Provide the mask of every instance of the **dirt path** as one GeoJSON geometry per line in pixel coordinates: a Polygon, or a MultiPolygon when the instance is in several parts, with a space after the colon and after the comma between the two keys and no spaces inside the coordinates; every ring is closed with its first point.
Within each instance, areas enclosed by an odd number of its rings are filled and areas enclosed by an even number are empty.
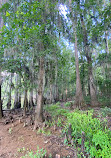
{"type": "Polygon", "coordinates": [[[69,156],[71,157],[75,157],[75,151],[72,149],[66,146],[64,146],[63,142],[63,138],[60,138],[58,135],[58,130],[54,131],[53,128],[49,130],[51,130],[51,134],[50,136],[46,136],[42,134],[38,134],[32,130],[30,126],[28,127],[23,127],[23,123],[19,123],[19,122],[17,119],[12,125],[12,123],[5,125],[2,123],[0,123],[0,158],[19,158],[23,155],[25,154],[27,149],[32,149],[30,150],[36,151],[37,150],[37,146],[39,146],[40,150],[42,148],[46,149],[48,155],[51,154],[54,158],[56,154],[61,155],[61,158],[64,156],[65,157],[69,156]],[[24,151],[22,154],[22,150],[24,147],[24,151]]]}

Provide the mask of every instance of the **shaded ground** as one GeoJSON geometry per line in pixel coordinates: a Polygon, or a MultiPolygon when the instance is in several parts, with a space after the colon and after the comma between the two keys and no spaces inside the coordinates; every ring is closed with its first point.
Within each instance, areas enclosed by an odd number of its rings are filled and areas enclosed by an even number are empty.
{"type": "Polygon", "coordinates": [[[60,132],[61,132],[59,128],[55,130],[52,126],[50,129],[51,133],[47,136],[43,134],[37,134],[37,132],[33,131],[31,126],[28,126],[24,127],[24,120],[20,120],[23,122],[21,123],[18,118],[18,120],[15,120],[15,118],[18,116],[13,116],[15,117],[14,119],[15,121],[13,123],[9,123],[5,125],[4,123],[6,123],[6,119],[3,119],[1,123],[0,121],[0,158],[19,158],[26,153],[26,150],[28,149],[35,151],[37,150],[37,146],[39,146],[40,150],[42,148],[46,149],[48,156],[50,153],[53,157],[57,157],[57,154],[61,156],[61,157],[65,157],[69,156],[72,157],[76,157],[76,153],[74,149],[72,147],[72,149],[67,146],[64,145],[64,138],[61,138],[60,136],[60,132]],[[24,153],[23,151],[24,148],[24,153]]]}

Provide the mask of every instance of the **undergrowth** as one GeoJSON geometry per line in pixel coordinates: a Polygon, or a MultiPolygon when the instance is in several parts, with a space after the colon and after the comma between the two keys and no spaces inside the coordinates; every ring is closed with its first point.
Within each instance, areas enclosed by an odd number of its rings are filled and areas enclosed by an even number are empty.
{"type": "Polygon", "coordinates": [[[100,109],[100,113],[101,113],[103,117],[110,116],[111,116],[111,108],[105,107],[106,108],[102,108],[100,109]]]}
{"type": "Polygon", "coordinates": [[[28,151],[26,155],[21,157],[22,158],[43,158],[46,154],[46,150],[42,149],[44,148],[40,149],[38,148],[40,147],[37,147],[37,151],[35,153],[32,151],[28,151]]]}
{"type": "Polygon", "coordinates": [[[50,105],[45,107],[45,110],[50,113],[52,117],[64,116],[68,116],[66,115],[70,112],[68,111],[70,110],[61,108],[59,104],[60,104],[59,101],[58,103],[50,105]]]}
{"type": "MultiPolygon", "coordinates": [[[[74,111],[76,112],[69,113],[67,116],[67,124],[65,130],[66,134],[68,131],[69,124],[71,124],[71,134],[74,144],[76,144],[77,147],[81,147],[82,136],[82,132],[86,133],[85,134],[85,142],[84,144],[85,148],[85,152],[87,156],[88,154],[88,158],[110,158],[111,156],[111,131],[108,130],[107,126],[103,126],[103,124],[100,120],[96,118],[92,118],[93,113],[89,111],[90,112],[86,112],[74,111]]],[[[85,155],[84,156],[85,158],[85,155]]]]}

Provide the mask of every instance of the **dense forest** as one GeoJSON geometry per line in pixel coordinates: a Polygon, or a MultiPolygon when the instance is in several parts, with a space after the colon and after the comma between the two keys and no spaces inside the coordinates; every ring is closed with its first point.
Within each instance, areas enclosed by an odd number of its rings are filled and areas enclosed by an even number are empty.
{"type": "MultiPolygon", "coordinates": [[[[70,115],[67,115],[68,122],[66,126],[67,127],[66,134],[70,129],[70,125],[72,125],[71,130],[74,130],[73,122],[78,120],[79,124],[81,124],[79,118],[85,121],[84,127],[89,120],[93,118],[89,111],[85,111],[86,110],[98,108],[106,108],[108,113],[110,110],[110,117],[111,115],[111,39],[111,0],[34,0],[0,0],[0,117],[1,121],[5,117],[5,112],[13,111],[15,109],[21,109],[25,117],[33,111],[34,117],[33,129],[35,130],[43,124],[46,111],[44,110],[48,109],[50,114],[50,109],[52,105],[52,112],[57,113],[58,104],[64,111],[64,106],[71,110],[70,115]],[[80,114],[80,110],[87,112],[84,114],[80,114]],[[73,113],[71,112],[78,108],[78,112],[73,113]],[[88,115],[88,120],[86,119],[88,115]]],[[[80,130],[80,135],[73,131],[70,136],[78,140],[74,140],[77,148],[79,146],[77,142],[81,137],[81,157],[85,157],[106,158],[110,158],[111,154],[111,140],[109,140],[111,133],[107,128],[101,127],[99,120],[97,119],[91,126],[91,131],[96,122],[98,129],[94,130],[101,132],[95,134],[93,139],[90,134],[86,139],[91,138],[89,145],[93,146],[91,149],[88,149],[88,144],[84,147],[84,140],[82,136],[87,133],[82,128],[82,132],[79,128],[74,131],[80,130]],[[103,135],[108,144],[104,147],[101,144],[97,143],[94,148],[93,143],[90,142],[98,137],[103,135]],[[100,154],[99,150],[101,150],[102,155],[100,154]],[[95,151],[95,148],[98,152],[95,151]]],[[[59,111],[61,116],[63,111],[59,111]]]]}

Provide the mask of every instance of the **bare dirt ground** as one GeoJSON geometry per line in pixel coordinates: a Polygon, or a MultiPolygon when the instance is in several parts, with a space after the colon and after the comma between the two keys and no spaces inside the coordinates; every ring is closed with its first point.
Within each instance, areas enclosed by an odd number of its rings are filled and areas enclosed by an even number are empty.
{"type": "MultiPolygon", "coordinates": [[[[60,129],[56,129],[56,130],[52,127],[50,128],[51,134],[48,136],[47,136],[43,134],[37,134],[37,131],[32,131],[33,127],[29,126],[24,127],[24,123],[19,121],[20,120],[14,120],[14,122],[12,123],[5,124],[6,118],[0,122],[0,158],[19,158],[25,154],[28,148],[28,150],[36,151],[38,145],[41,150],[41,148],[46,149],[48,158],[50,154],[55,158],[58,154],[58,158],[60,157],[61,158],[69,156],[72,157],[76,158],[76,152],[74,149],[64,145],[64,138],[62,137],[60,137],[60,129]],[[24,148],[24,152],[23,150],[24,148]]],[[[17,117],[16,115],[15,118],[17,117]]]]}

